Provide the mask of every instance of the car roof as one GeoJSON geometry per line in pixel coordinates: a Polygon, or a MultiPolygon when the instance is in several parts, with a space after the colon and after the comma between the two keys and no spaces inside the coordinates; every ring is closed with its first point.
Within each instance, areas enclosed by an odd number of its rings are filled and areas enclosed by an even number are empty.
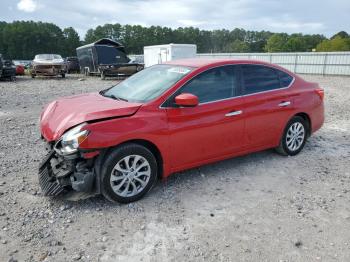
{"type": "Polygon", "coordinates": [[[46,54],[42,53],[44,54],[35,54],[38,55],[57,55],[62,56],[58,54],[44,53],[46,54]]]}
{"type": "Polygon", "coordinates": [[[228,64],[256,64],[270,66],[274,67],[278,69],[281,69],[290,73],[288,70],[277,65],[262,61],[249,59],[218,59],[196,58],[191,58],[189,59],[181,59],[167,62],[164,64],[169,64],[174,65],[191,67],[198,68],[208,66],[218,66],[228,64]]]}

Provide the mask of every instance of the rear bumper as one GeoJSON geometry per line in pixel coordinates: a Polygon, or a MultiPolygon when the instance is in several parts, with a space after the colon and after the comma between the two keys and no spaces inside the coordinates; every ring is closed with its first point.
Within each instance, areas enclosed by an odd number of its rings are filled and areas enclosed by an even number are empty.
{"type": "Polygon", "coordinates": [[[144,65],[142,64],[112,64],[110,65],[100,65],[99,70],[106,76],[113,76],[124,75],[128,76],[136,73],[144,68],[144,65]]]}
{"type": "Polygon", "coordinates": [[[314,108],[313,112],[311,114],[311,122],[312,128],[311,126],[312,131],[311,132],[313,133],[320,129],[323,126],[325,119],[324,105],[323,102],[318,105],[318,106],[314,108]]]}
{"type": "Polygon", "coordinates": [[[67,156],[60,156],[52,149],[40,164],[38,174],[39,182],[43,195],[48,196],[58,196],[70,191],[89,192],[94,192],[96,187],[96,176],[94,170],[94,159],[83,159],[79,154],[75,154],[67,156]]]}

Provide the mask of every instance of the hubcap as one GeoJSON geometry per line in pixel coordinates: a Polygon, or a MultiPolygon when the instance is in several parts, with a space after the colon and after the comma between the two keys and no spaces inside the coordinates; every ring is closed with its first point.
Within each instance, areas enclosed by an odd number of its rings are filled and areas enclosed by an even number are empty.
{"type": "Polygon", "coordinates": [[[299,149],[303,143],[305,138],[305,129],[303,125],[299,122],[295,122],[297,123],[293,123],[289,128],[287,132],[286,139],[286,144],[289,150],[291,151],[295,151],[299,149]]]}
{"type": "Polygon", "coordinates": [[[151,168],[149,162],[143,157],[139,155],[130,155],[123,158],[116,164],[111,173],[110,179],[110,183],[113,190],[117,195],[124,197],[130,197],[134,196],[143,190],[147,185],[149,181],[151,174],[151,168]]]}

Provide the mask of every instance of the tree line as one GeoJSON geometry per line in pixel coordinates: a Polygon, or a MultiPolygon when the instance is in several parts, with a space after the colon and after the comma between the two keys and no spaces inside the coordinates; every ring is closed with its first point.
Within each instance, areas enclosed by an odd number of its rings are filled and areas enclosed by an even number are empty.
{"type": "Polygon", "coordinates": [[[78,34],[74,28],[70,27],[62,29],[56,25],[51,23],[27,21],[15,21],[11,23],[0,22],[0,53],[5,57],[11,59],[32,59],[37,53],[54,53],[61,54],[63,57],[76,55],[75,49],[81,45],[93,42],[101,38],[110,38],[123,44],[129,54],[143,54],[143,46],[171,43],[179,43],[196,44],[199,53],[244,52],[295,52],[318,51],[350,51],[350,37],[346,32],[342,31],[328,39],[324,35],[316,34],[298,34],[274,33],[267,31],[251,31],[238,28],[231,30],[224,29],[218,30],[203,30],[192,27],[181,27],[174,29],[168,27],[154,26],[147,27],[136,25],[106,24],[88,30],[82,42],[78,34]]]}
{"type": "Polygon", "coordinates": [[[71,27],[63,29],[51,23],[27,21],[17,21],[10,23],[0,22],[0,54],[2,54],[5,59],[25,59],[32,60],[36,54],[45,53],[53,53],[60,54],[65,57],[68,56],[75,55],[75,48],[81,45],[81,42],[78,33],[71,27]]]}

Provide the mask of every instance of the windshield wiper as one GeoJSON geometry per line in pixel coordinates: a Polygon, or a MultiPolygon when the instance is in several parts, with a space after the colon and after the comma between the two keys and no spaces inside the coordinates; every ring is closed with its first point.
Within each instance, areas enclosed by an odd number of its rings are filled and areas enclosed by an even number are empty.
{"type": "Polygon", "coordinates": [[[116,100],[127,101],[125,102],[129,101],[123,98],[118,97],[112,94],[108,96],[106,96],[112,98],[116,100]]]}
{"type": "Polygon", "coordinates": [[[105,97],[107,97],[117,100],[128,102],[128,100],[124,98],[118,97],[112,94],[108,95],[104,94],[110,89],[105,89],[107,90],[103,90],[99,91],[99,94],[105,97]]]}
{"type": "Polygon", "coordinates": [[[128,102],[128,100],[120,97],[114,96],[116,95],[110,94],[112,95],[105,95],[103,96],[107,97],[117,100],[128,102]]]}

